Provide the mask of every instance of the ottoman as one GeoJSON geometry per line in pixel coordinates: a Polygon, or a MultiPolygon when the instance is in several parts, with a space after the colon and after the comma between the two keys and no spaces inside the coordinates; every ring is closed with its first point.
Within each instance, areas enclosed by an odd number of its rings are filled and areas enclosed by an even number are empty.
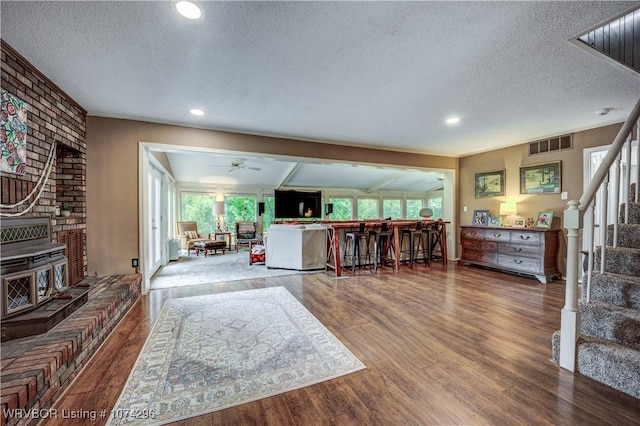
{"type": "Polygon", "coordinates": [[[205,258],[212,250],[214,254],[217,254],[217,250],[222,249],[223,254],[227,247],[226,241],[222,240],[207,240],[203,241],[199,241],[192,243],[198,257],[199,253],[204,253],[205,258]]]}

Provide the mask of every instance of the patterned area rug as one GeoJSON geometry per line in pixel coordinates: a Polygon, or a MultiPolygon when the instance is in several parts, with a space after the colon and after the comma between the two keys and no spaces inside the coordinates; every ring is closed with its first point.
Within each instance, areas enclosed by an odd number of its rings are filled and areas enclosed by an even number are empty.
{"type": "Polygon", "coordinates": [[[224,254],[220,253],[205,257],[201,255],[181,256],[178,261],[173,261],[159,270],[151,280],[151,289],[159,289],[223,282],[308,273],[315,273],[319,271],[303,271],[280,269],[269,269],[263,264],[257,264],[249,265],[249,251],[242,250],[237,253],[228,251],[224,254]]]}
{"type": "Polygon", "coordinates": [[[364,365],[301,304],[283,286],[260,289],[168,300],[161,311],[114,408],[114,412],[128,413],[120,418],[112,418],[109,424],[161,424],[212,412],[307,386],[364,369],[364,365]]]}

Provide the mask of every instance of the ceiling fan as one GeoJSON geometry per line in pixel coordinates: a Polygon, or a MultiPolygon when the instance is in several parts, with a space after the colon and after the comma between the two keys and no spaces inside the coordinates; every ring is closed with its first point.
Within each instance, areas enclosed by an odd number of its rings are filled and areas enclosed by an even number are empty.
{"type": "MultiPolygon", "coordinates": [[[[245,169],[259,171],[263,169],[256,167],[251,167],[246,165],[243,160],[235,160],[230,163],[228,172],[233,172],[234,170],[245,169]]],[[[211,166],[214,167],[228,167],[221,165],[219,166],[215,165],[211,166]]]]}

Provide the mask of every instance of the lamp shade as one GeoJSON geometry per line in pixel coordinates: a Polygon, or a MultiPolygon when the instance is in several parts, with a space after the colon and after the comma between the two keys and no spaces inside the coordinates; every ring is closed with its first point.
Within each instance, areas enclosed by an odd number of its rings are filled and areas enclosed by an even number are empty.
{"type": "Polygon", "coordinates": [[[503,216],[516,215],[517,215],[517,204],[514,202],[506,202],[504,203],[500,203],[500,208],[499,215],[503,216]]]}
{"type": "Polygon", "coordinates": [[[424,208],[420,210],[419,215],[422,217],[429,217],[433,216],[433,210],[429,208],[424,208]]]}
{"type": "Polygon", "coordinates": [[[213,206],[213,214],[216,215],[224,214],[225,212],[225,208],[224,201],[214,201],[213,206]]]}

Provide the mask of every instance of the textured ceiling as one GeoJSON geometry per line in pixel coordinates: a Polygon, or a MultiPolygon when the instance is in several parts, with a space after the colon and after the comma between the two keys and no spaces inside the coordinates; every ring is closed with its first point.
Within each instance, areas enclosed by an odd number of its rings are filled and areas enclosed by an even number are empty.
{"type": "Polygon", "coordinates": [[[190,22],[176,15],[171,2],[157,1],[133,2],[29,2],[1,1],[1,37],[85,108],[90,115],[129,118],[199,127],[452,156],[460,156],[623,121],[640,95],[640,76],[575,44],[570,40],[601,23],[640,6],[640,2],[258,2],[198,2],[206,12],[204,18],[190,22]],[[462,118],[456,126],[445,126],[444,119],[453,114],[462,118]],[[201,108],[206,115],[193,118],[188,109],[201,108]],[[605,107],[612,111],[606,116],[598,116],[595,112],[605,107]]]}

